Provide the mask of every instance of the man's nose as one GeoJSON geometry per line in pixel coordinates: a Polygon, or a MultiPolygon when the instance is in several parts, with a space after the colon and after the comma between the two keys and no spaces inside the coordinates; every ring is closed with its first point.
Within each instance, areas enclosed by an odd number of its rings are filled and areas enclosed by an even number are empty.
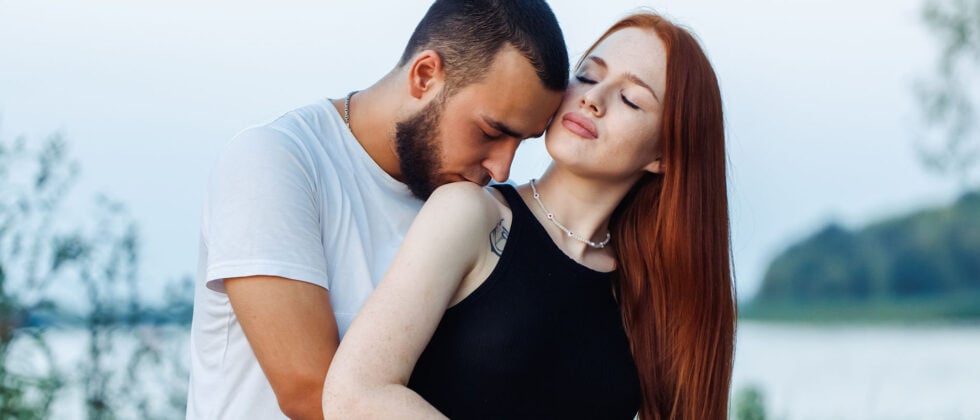
{"type": "Polygon", "coordinates": [[[495,148],[484,162],[484,167],[491,177],[498,182],[504,182],[509,179],[511,166],[517,149],[521,140],[516,138],[501,143],[499,147],[495,148]]]}

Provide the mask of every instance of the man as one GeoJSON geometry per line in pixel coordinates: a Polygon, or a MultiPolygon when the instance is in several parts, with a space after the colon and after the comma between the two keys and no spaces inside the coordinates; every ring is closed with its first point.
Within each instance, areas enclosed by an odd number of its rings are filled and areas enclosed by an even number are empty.
{"type": "Polygon", "coordinates": [[[383,275],[422,202],[438,185],[462,180],[486,185],[490,179],[506,181],[516,148],[522,139],[540,135],[558,106],[568,78],[568,59],[563,37],[553,13],[543,0],[436,0],[417,27],[395,69],[367,89],[289,112],[271,123],[243,131],[228,144],[213,173],[205,211],[192,331],[192,362],[187,418],[198,419],[321,418],[321,389],[331,359],[352,318],[383,275]]]}

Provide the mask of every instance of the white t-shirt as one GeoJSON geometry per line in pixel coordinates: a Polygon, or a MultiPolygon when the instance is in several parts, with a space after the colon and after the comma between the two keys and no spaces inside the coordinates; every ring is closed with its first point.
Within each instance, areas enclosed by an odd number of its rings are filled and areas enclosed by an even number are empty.
{"type": "Polygon", "coordinates": [[[407,186],[389,176],[372,159],[352,135],[330,102],[326,100],[290,112],[268,124],[246,129],[228,143],[213,172],[204,211],[191,335],[192,356],[187,419],[263,419],[284,418],[273,392],[246,339],[224,291],[224,278],[260,275],[277,276],[311,283],[328,289],[341,337],[370,293],[386,271],[422,202],[412,196],[407,186]]]}

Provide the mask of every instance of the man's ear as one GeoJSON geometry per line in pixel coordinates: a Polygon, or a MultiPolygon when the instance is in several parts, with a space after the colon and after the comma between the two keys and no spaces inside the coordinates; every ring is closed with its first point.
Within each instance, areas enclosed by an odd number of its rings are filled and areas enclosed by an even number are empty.
{"type": "Polygon", "coordinates": [[[431,93],[440,91],[445,82],[445,74],[441,57],[434,50],[425,50],[415,55],[410,65],[408,74],[409,78],[409,92],[414,98],[419,99],[431,93]]]}

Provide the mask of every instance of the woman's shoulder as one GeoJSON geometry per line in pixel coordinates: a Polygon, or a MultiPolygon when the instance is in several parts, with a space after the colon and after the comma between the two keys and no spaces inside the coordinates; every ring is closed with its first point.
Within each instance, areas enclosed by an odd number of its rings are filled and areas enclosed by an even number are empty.
{"type": "Polygon", "coordinates": [[[434,213],[439,216],[453,219],[460,218],[482,226],[488,223],[495,224],[502,218],[509,218],[510,212],[502,195],[494,188],[481,186],[466,181],[446,184],[435,189],[426,202],[423,208],[423,213],[434,213]]]}
{"type": "Polygon", "coordinates": [[[446,184],[436,188],[426,202],[427,207],[434,206],[469,211],[474,215],[486,213],[495,215],[499,214],[501,206],[506,207],[506,201],[497,189],[490,187],[485,187],[469,182],[464,181],[446,184]]]}

